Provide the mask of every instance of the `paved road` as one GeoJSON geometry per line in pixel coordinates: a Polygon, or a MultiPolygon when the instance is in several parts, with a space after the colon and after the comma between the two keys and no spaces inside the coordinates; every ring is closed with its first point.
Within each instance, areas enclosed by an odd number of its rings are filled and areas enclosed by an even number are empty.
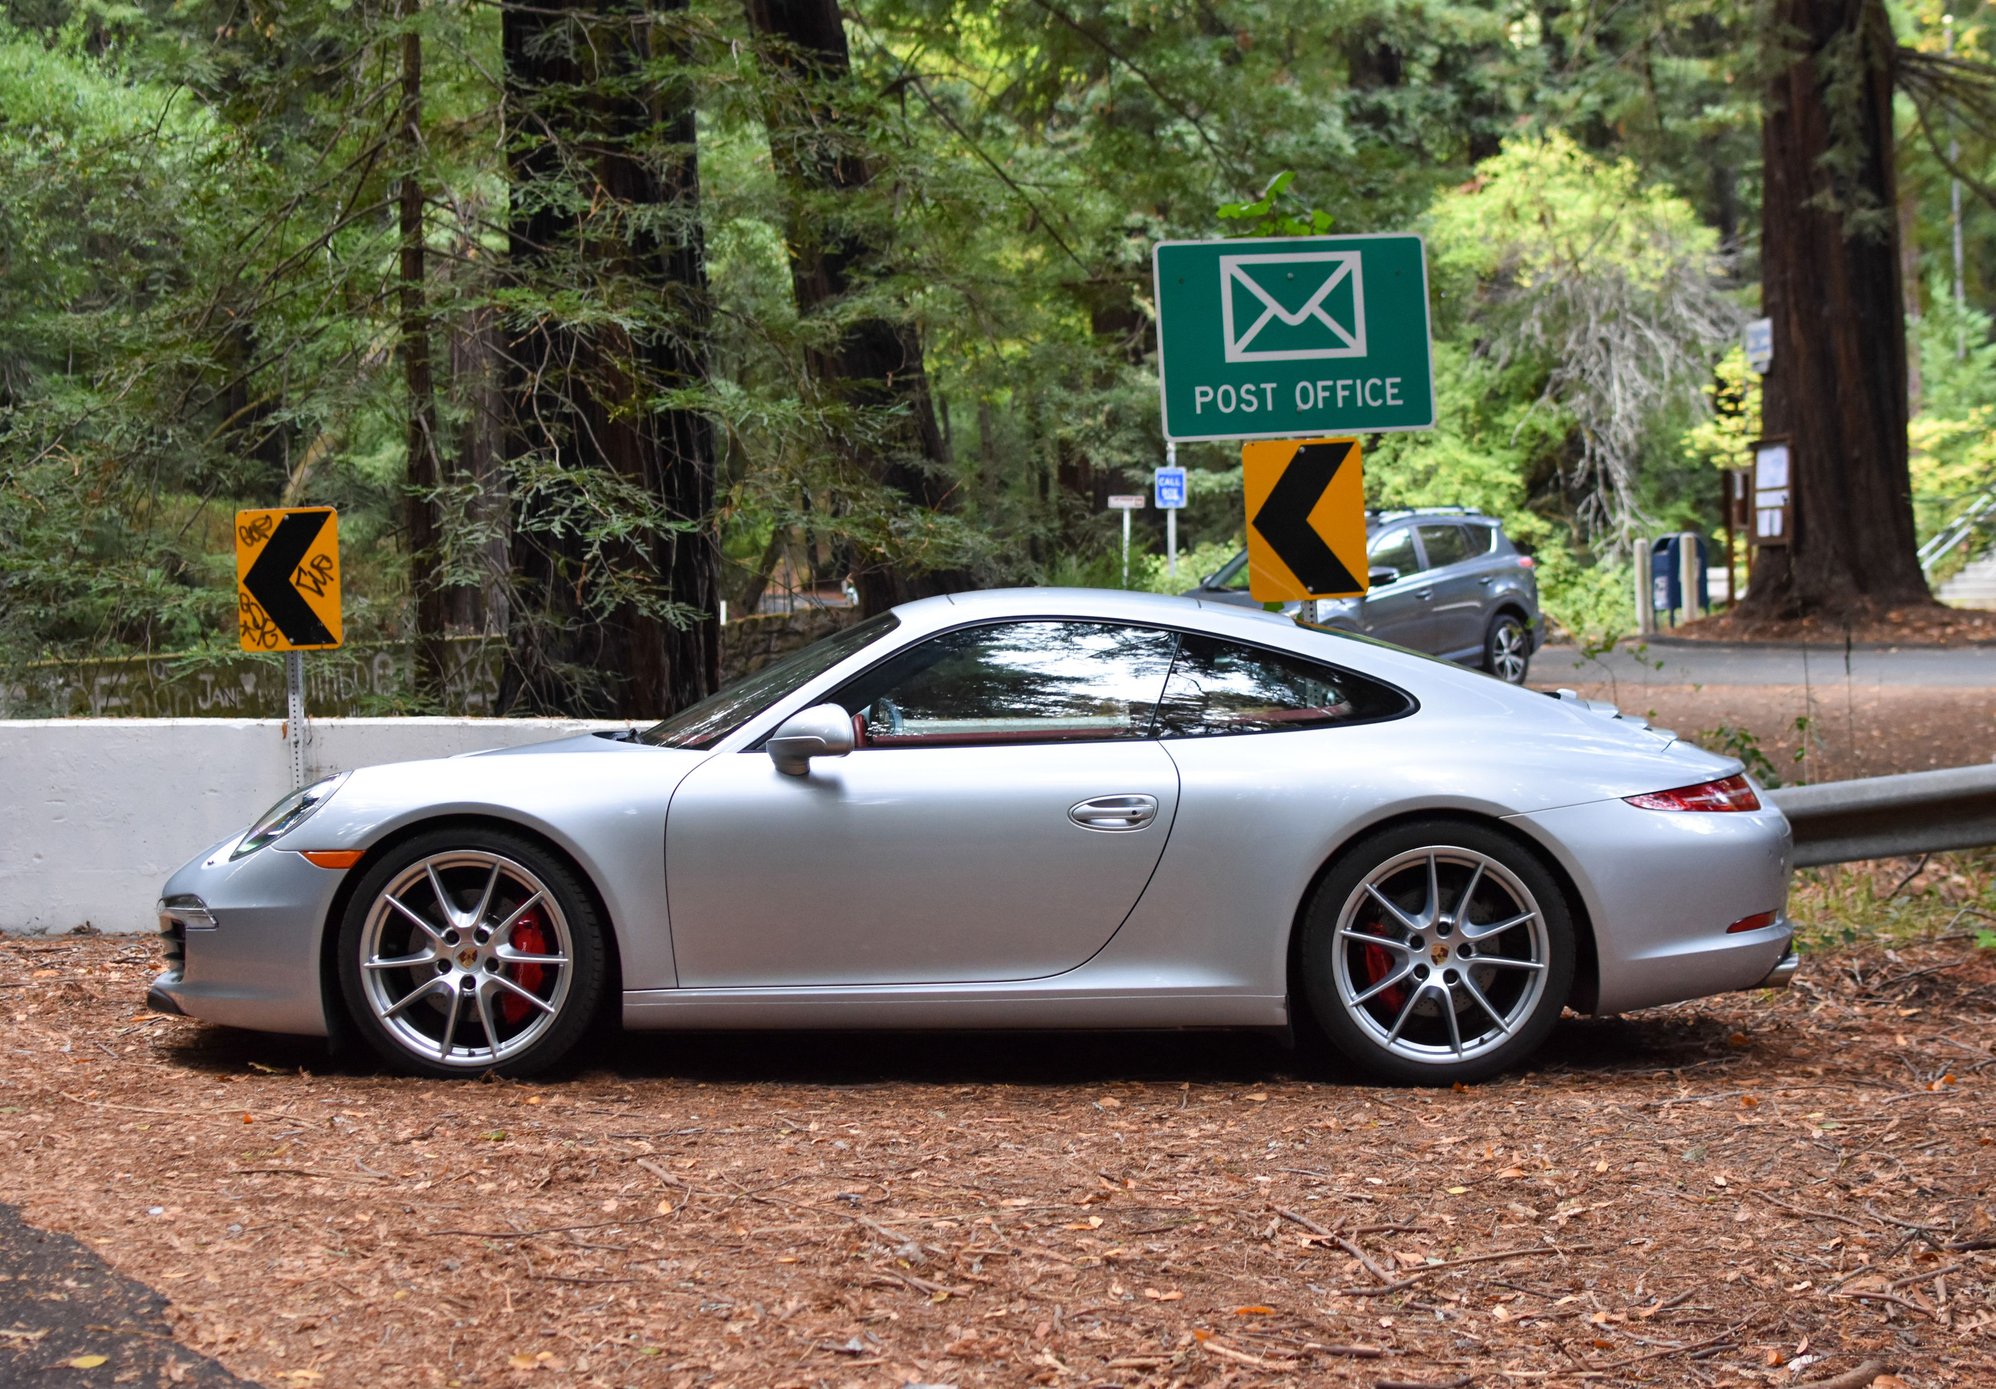
{"type": "Polygon", "coordinates": [[[13,1207],[0,1203],[0,1384],[177,1386],[181,1389],[256,1389],[215,1362],[177,1344],[166,1316],[167,1302],[156,1292],[116,1273],[91,1250],[66,1235],[48,1232],[25,1223],[13,1207]]]}
{"type": "Polygon", "coordinates": [[[1632,649],[1626,642],[1604,656],[1589,658],[1571,646],[1549,646],[1534,656],[1529,683],[1541,688],[1609,680],[1642,684],[1776,685],[1842,685],[1848,680],[1857,687],[1986,688],[1996,701],[1996,646],[1947,649],[1854,647],[1847,654],[1842,646],[1753,646],[1661,641],[1632,649]]]}

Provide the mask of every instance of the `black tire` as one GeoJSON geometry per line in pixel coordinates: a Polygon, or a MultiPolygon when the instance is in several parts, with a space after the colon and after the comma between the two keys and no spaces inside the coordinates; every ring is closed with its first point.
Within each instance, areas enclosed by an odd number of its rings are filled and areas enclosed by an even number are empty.
{"type": "Polygon", "coordinates": [[[606,975],[603,922],[573,868],[532,839],[498,830],[448,827],[417,835],[372,866],[357,885],[340,927],[337,955],[341,993],[356,1030],[388,1065],[408,1073],[445,1078],[498,1074],[524,1077],[557,1063],[589,1029],[600,1008],[606,975]]]}
{"type": "Polygon", "coordinates": [[[1485,671],[1508,683],[1522,685],[1528,673],[1532,648],[1532,634],[1523,618],[1515,612],[1503,611],[1492,618],[1485,636],[1483,667],[1485,671]]]}
{"type": "Polygon", "coordinates": [[[1309,1013],[1331,1046],[1370,1078],[1400,1084],[1445,1085],[1478,1081],[1520,1063],[1543,1043],[1570,993],[1576,957],[1571,910],[1557,882],[1536,855],[1497,829],[1465,822],[1437,820],[1406,823],[1366,837],[1342,852],[1306,907],[1298,948],[1298,971],[1309,1013]]]}

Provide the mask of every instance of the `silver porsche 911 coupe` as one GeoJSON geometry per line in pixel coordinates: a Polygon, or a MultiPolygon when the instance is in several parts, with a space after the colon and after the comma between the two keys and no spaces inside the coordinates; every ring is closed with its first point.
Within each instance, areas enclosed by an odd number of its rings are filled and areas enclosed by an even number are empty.
{"type": "Polygon", "coordinates": [[[1795,967],[1785,906],[1792,836],[1733,761],[1595,704],[1524,690],[1428,657],[1242,608],[1118,592],[1036,589],[929,598],[857,624],[646,730],[578,736],[519,749],[351,770],[299,791],[171,876],[159,908],[168,966],[148,995],[153,1007],[231,1026],[297,1034],[357,1033],[394,1067],[434,1076],[534,1073],[559,1060],[608,1007],[630,1028],[1308,1028],[1373,1078],[1443,1084],[1489,1076],[1534,1052],[1565,1007],[1603,1014],[1787,981],[1795,967]]]}

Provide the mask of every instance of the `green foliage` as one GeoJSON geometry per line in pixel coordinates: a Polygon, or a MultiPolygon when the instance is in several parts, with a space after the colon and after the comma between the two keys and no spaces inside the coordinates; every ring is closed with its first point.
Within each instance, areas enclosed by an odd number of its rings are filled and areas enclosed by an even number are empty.
{"type": "MultiPolygon", "coordinates": [[[[1755,251],[1762,14],[1747,0],[1671,0],[1649,7],[1299,0],[1132,6],[1119,0],[878,0],[845,9],[852,73],[808,82],[771,60],[731,0],[642,14],[649,47],[522,100],[505,92],[504,20],[566,9],[314,0],[246,9],[212,0],[153,7],[24,0],[0,24],[0,636],[0,674],[45,656],[226,645],[233,600],[229,521],[236,507],[311,500],[341,506],[349,631],[357,641],[409,633],[408,425],[395,199],[406,177],[424,189],[425,302],[446,476],[426,492],[445,522],[432,558],[454,593],[480,597],[460,626],[496,629],[508,605],[507,546],[522,539],[563,548],[577,623],[628,610],[683,623],[703,614],[645,558],[696,538],[724,555],[723,593],[740,597],[769,576],[833,583],[859,568],[968,571],[978,582],[1121,582],[1118,527],[1096,505],[1102,492],[1144,490],[1161,460],[1148,256],[1159,239],[1419,228],[1429,237],[1440,419],[1433,430],[1366,441],[1370,504],[1468,504],[1497,515],[1536,563],[1547,614],[1586,642],[1605,642],[1632,627],[1630,541],[1649,530],[1717,527],[1716,465],[1736,465],[1758,414],[1731,340],[1755,251]],[[545,130],[683,96],[697,109],[700,200],[640,198],[545,130]],[[695,517],[662,503],[660,487],[591,459],[591,430],[674,417],[711,424],[720,457],[714,508],[695,517]],[[869,322],[918,337],[947,457],[911,454],[906,404],[824,378],[823,359],[869,322]],[[535,339],[590,346],[602,416],[560,421],[528,444],[499,430],[535,339]],[[850,252],[847,291],[800,314],[793,252],[850,252]],[[704,237],[708,294],[658,294],[654,250],[704,237]],[[419,38],[425,58],[419,144],[399,139],[401,42],[419,38]],[[784,176],[785,157],[864,166],[836,195],[784,176]],[[561,225],[540,256],[522,256],[508,221],[539,208],[561,225]],[[932,510],[882,479],[898,466],[948,497],[932,510]],[[708,353],[697,377],[659,365],[690,342],[708,353]]],[[[1989,319],[1929,285],[1913,471],[1923,531],[1996,473],[1996,354],[1989,319]]],[[[1243,524],[1237,449],[1191,444],[1180,575],[1165,578],[1157,533],[1141,528],[1130,585],[1171,592],[1232,556],[1243,524]]],[[[1917,248],[1940,253],[1945,176],[1919,147],[1904,147],[1917,248]]],[[[663,176],[686,156],[662,124],[638,122],[596,142],[663,176]]],[[[1970,207],[1970,301],[1996,265],[1996,216],[1970,207]]],[[[1931,49],[1939,12],[1904,9],[1906,41],[1931,49]]],[[[598,36],[586,7],[552,45],[598,36]]],[[[1960,52],[1983,51],[1979,14],[1959,27],[1960,52]]],[[[1963,131],[1977,168],[1996,153],[1963,131]]]]}
{"type": "Polygon", "coordinates": [[[1227,235],[1242,237],[1268,237],[1324,235],[1332,229],[1335,219],[1325,210],[1291,206],[1297,200],[1287,191],[1295,178],[1294,171],[1284,170],[1270,182],[1259,199],[1251,202],[1222,203],[1216,214],[1221,221],[1234,224],[1226,228],[1227,235]]]}

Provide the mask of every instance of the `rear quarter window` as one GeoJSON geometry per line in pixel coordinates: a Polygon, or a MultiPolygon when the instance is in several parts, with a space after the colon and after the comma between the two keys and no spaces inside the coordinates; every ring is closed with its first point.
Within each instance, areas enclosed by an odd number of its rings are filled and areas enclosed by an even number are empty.
{"type": "Polygon", "coordinates": [[[1157,712],[1157,734],[1166,739],[1294,731],[1373,722],[1400,717],[1415,708],[1410,697],[1392,687],[1348,671],[1289,654],[1212,637],[1184,634],[1157,712]]]}

